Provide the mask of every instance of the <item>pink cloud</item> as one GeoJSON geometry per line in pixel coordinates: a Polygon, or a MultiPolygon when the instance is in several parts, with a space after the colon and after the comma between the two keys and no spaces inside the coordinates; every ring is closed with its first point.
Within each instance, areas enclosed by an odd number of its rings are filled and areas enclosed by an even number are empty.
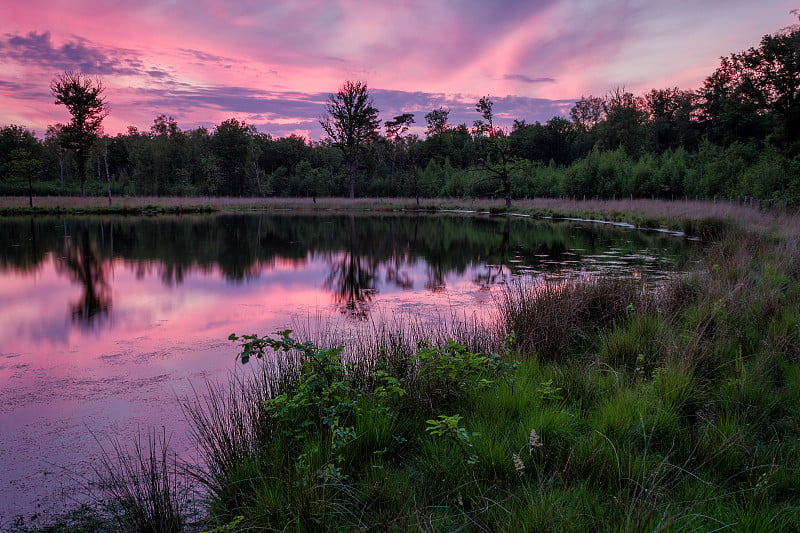
{"type": "Polygon", "coordinates": [[[165,3],[156,0],[122,3],[109,0],[74,2],[68,8],[38,0],[8,6],[0,23],[0,124],[22,123],[42,133],[47,125],[68,120],[64,109],[54,106],[47,88],[54,74],[66,68],[89,70],[103,76],[112,113],[105,122],[108,133],[122,132],[129,123],[145,130],[159,113],[173,114],[185,127],[212,126],[233,116],[258,125],[261,130],[280,135],[290,131],[309,131],[314,139],[320,134],[315,120],[323,111],[324,98],[346,79],[366,79],[371,87],[396,96],[382,111],[382,119],[406,110],[420,113],[450,103],[464,102],[465,109],[484,93],[522,106],[506,110],[509,116],[544,121],[583,94],[601,94],[620,84],[637,93],[662,85],[694,89],[712,72],[719,56],[755,45],[763,34],[791,23],[790,0],[780,0],[771,6],[755,5],[746,0],[697,2],[676,0],[668,5],[638,0],[617,0],[601,3],[567,3],[550,0],[504,2],[502,10],[494,4],[472,0],[456,4],[407,0],[390,4],[349,1],[236,2],[206,1],[165,3]],[[400,93],[407,93],[412,109],[401,108],[400,93]],[[543,115],[522,115],[540,108],[543,115]]]}

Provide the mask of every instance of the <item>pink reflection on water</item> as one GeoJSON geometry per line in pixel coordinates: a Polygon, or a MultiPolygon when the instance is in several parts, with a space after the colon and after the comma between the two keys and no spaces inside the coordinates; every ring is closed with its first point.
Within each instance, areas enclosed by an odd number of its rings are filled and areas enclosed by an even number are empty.
{"type": "MultiPolygon", "coordinates": [[[[75,484],[75,476],[89,476],[99,451],[92,432],[102,441],[110,435],[127,441],[139,432],[165,425],[178,454],[193,456],[177,398],[191,396],[194,387],[201,392],[206,379],[225,379],[228,373],[248,371],[236,366],[236,346],[226,340],[231,332],[268,334],[289,327],[296,317],[342,317],[342,300],[325,287],[334,262],[343,258],[310,254],[305,258],[258,262],[248,269],[242,281],[228,281],[218,266],[194,266],[183,270],[179,284],[170,282],[163,264],[106,259],[93,266],[92,276],[102,276],[107,286],[108,314],[100,320],[76,320],[75,303],[86,302],[86,277],[71,275],[64,266],[64,257],[50,253],[33,272],[0,272],[0,494],[0,529],[17,514],[60,511],[81,497],[62,490],[75,484]]],[[[425,313],[457,304],[477,308],[489,306],[492,296],[476,287],[477,268],[438,279],[440,291],[429,291],[431,273],[425,263],[400,261],[390,267],[373,265],[367,305],[398,312],[425,313]]]]}

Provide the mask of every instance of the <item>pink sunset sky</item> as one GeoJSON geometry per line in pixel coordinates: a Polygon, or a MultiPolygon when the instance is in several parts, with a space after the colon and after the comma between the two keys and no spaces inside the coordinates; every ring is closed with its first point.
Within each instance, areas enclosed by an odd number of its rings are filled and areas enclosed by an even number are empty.
{"type": "Polygon", "coordinates": [[[221,0],[138,0],[132,3],[115,0],[0,0],[0,125],[21,124],[42,135],[47,125],[69,120],[65,107],[54,105],[48,84],[60,71],[73,70],[101,77],[111,113],[104,122],[106,134],[123,133],[130,124],[146,131],[160,113],[174,116],[181,128],[212,127],[229,118],[239,118],[276,137],[296,133],[318,141],[325,100],[345,79],[366,80],[383,121],[403,112],[415,113],[420,132],[427,112],[440,106],[451,109],[451,123],[470,123],[479,117],[473,106],[480,96],[491,94],[500,124],[509,127],[513,119],[542,122],[564,113],[583,95],[601,95],[618,86],[639,95],[653,88],[697,89],[718,64],[720,57],[758,45],[762,36],[794,23],[796,0],[500,0],[395,0],[391,2],[352,0],[225,1],[221,0]]]}

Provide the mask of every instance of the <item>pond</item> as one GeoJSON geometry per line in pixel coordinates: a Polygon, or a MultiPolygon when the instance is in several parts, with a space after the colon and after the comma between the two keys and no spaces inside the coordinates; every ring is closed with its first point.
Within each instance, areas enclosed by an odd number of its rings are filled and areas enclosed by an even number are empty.
{"type": "Polygon", "coordinates": [[[342,328],[391,316],[431,319],[454,311],[481,320],[493,309],[494,298],[505,284],[518,277],[538,281],[590,275],[636,277],[655,284],[683,263],[690,253],[683,239],[671,235],[576,221],[542,221],[519,217],[447,214],[377,216],[280,213],[148,218],[57,217],[0,220],[0,494],[0,530],[19,514],[59,512],[82,499],[72,488],[79,479],[91,477],[91,466],[100,453],[98,443],[113,437],[128,441],[139,432],[164,426],[179,454],[192,455],[177,398],[190,396],[208,381],[224,379],[237,370],[236,346],[227,340],[231,332],[269,334],[302,322],[333,322],[342,328]]]}

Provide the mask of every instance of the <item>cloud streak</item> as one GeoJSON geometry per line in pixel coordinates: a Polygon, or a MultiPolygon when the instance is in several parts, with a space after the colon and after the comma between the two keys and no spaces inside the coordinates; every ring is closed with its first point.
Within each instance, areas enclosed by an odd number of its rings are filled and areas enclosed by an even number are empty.
{"type": "Polygon", "coordinates": [[[505,80],[518,81],[525,83],[551,83],[556,81],[556,79],[551,77],[544,77],[532,78],[528,76],[520,74],[508,74],[503,77],[505,80]]]}
{"type": "Polygon", "coordinates": [[[142,60],[130,56],[132,52],[110,48],[105,50],[92,46],[87,39],[74,39],[57,46],[53,44],[50,32],[38,33],[33,31],[23,35],[7,35],[5,40],[0,43],[0,59],[26,64],[34,64],[40,67],[61,70],[74,70],[93,75],[133,75],[146,74],[160,76],[166,74],[156,69],[145,70],[142,60]]]}

